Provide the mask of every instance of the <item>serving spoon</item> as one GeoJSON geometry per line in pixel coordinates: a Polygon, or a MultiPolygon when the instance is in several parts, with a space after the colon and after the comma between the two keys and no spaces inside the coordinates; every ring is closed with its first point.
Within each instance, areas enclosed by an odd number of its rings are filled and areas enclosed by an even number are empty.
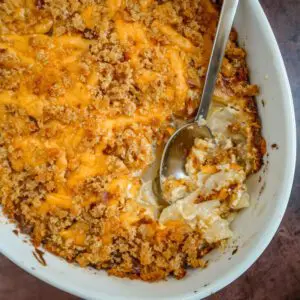
{"type": "Polygon", "coordinates": [[[213,136],[209,128],[202,121],[206,119],[208,114],[218,74],[221,66],[230,32],[236,12],[239,0],[224,0],[215,37],[214,43],[210,60],[207,71],[200,105],[194,120],[184,125],[175,131],[166,144],[162,154],[159,171],[159,176],[153,181],[153,190],[158,196],[160,203],[165,205],[169,203],[167,198],[166,200],[163,191],[163,181],[167,178],[171,176],[177,179],[186,178],[185,165],[186,155],[193,145],[196,138],[209,139],[213,139],[213,136]]]}

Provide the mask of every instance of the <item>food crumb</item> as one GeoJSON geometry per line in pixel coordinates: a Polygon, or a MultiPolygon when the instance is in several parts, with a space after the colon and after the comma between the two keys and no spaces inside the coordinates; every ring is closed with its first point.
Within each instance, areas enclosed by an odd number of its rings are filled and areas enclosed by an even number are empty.
{"type": "Polygon", "coordinates": [[[35,251],[32,251],[32,252],[34,256],[41,265],[46,266],[47,266],[47,264],[43,256],[45,253],[42,251],[36,248],[35,247],[35,251]]]}
{"type": "Polygon", "coordinates": [[[263,192],[265,188],[265,184],[266,186],[265,182],[260,189],[259,194],[260,197],[263,192]]]}
{"type": "Polygon", "coordinates": [[[232,251],[232,255],[235,255],[236,254],[238,250],[238,246],[232,251]]]}

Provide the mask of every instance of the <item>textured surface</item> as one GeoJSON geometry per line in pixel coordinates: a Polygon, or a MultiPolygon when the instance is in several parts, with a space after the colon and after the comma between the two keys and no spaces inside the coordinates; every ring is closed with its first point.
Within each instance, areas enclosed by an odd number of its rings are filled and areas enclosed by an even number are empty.
{"type": "MultiPolygon", "coordinates": [[[[296,174],[291,198],[287,212],[276,236],[259,260],[241,277],[229,286],[218,293],[208,298],[209,300],[214,299],[300,299],[300,255],[299,253],[300,245],[300,173],[299,168],[296,174]]],[[[274,30],[284,57],[292,87],[296,112],[297,124],[300,124],[300,21],[298,16],[300,15],[300,4],[299,0],[260,0],[263,6],[274,30]]],[[[68,295],[27,274],[2,256],[0,256],[0,299],[57,299],[76,299],[75,297],[68,295]]]]}

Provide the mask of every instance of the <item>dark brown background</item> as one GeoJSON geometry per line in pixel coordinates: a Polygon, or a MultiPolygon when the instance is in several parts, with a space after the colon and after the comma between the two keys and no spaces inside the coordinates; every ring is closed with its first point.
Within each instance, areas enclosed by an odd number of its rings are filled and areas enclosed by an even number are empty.
{"type": "MultiPolygon", "coordinates": [[[[264,299],[276,300],[287,299],[300,299],[300,169],[299,160],[297,164],[293,190],[287,211],[279,230],[270,245],[256,263],[242,276],[233,283],[221,291],[216,294],[211,296],[206,300],[227,299],[234,300],[255,299],[259,300],[264,299]]],[[[260,0],[263,6],[274,30],[286,64],[293,92],[297,124],[300,125],[300,0],[260,0]]],[[[56,289],[26,273],[9,261],[4,256],[0,255],[0,299],[29,300],[41,299],[44,300],[77,299],[77,298],[56,289]]],[[[300,133],[298,132],[298,142],[300,139],[300,133]]]]}

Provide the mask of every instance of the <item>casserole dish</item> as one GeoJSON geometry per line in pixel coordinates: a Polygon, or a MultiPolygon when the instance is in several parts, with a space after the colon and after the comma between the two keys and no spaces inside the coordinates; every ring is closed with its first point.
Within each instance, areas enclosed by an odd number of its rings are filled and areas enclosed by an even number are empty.
{"type": "Polygon", "coordinates": [[[57,287],[84,298],[93,299],[199,299],[219,290],[242,274],[259,256],[273,237],[283,215],[288,201],[293,178],[295,163],[295,146],[296,142],[294,114],[291,93],[286,73],[279,50],[272,32],[258,1],[242,1],[236,19],[235,27],[239,33],[240,43],[246,48],[248,55],[248,63],[252,80],[260,86],[261,92],[257,100],[263,127],[263,134],[267,142],[269,155],[266,159],[264,168],[248,181],[249,191],[252,199],[251,207],[240,214],[233,224],[233,229],[235,236],[224,251],[214,251],[208,257],[210,262],[207,268],[201,271],[197,270],[191,272],[182,281],[170,280],[152,284],[109,277],[103,272],[84,270],[69,264],[47,253],[45,257],[48,266],[43,266],[38,263],[32,254],[32,246],[25,244],[12,233],[13,226],[6,223],[6,219],[2,215],[0,233],[2,238],[1,251],[14,262],[34,275],[57,287]],[[277,144],[279,148],[275,151],[271,149],[271,144],[277,144]],[[231,252],[238,248],[239,249],[233,257],[231,252]]]}

